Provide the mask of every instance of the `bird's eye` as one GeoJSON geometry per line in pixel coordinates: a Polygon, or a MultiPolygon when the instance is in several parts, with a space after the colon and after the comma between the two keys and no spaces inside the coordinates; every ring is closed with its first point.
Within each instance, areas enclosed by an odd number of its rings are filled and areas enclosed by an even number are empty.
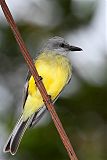
{"type": "Polygon", "coordinates": [[[61,42],[60,47],[64,48],[65,44],[63,42],[62,44],[61,42]]]}

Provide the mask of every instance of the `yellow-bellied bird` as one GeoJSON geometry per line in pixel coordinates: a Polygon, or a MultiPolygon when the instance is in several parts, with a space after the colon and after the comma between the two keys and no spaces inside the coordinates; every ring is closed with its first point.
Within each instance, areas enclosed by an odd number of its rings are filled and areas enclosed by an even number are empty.
{"type": "MultiPolygon", "coordinates": [[[[71,64],[69,59],[67,56],[70,51],[79,51],[83,50],[81,48],[69,45],[63,38],[57,36],[50,39],[49,39],[40,52],[39,56],[38,56],[34,61],[35,66],[39,74],[42,78],[42,81],[45,87],[48,94],[49,95],[50,95],[53,102],[54,103],[57,98],[64,88],[67,85],[71,78],[72,72],[71,64]]],[[[35,83],[33,76],[29,73],[25,86],[25,93],[23,107],[23,111],[20,117],[7,142],[4,148],[4,152],[9,152],[13,155],[15,154],[17,150],[21,140],[27,128],[35,125],[41,118],[44,114],[47,109],[44,105],[42,97],[35,83]]]]}

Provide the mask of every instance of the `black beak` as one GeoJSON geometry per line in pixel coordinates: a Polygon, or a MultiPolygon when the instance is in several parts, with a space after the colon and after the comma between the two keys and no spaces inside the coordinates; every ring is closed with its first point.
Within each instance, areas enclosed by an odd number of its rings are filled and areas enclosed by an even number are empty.
{"type": "Polygon", "coordinates": [[[82,51],[82,49],[78,47],[73,46],[69,46],[69,50],[72,51],[82,51]]]}

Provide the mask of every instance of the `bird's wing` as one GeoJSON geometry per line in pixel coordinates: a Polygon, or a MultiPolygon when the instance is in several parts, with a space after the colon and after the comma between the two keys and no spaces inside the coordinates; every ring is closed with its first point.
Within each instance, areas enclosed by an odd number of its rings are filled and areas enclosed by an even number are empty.
{"type": "Polygon", "coordinates": [[[36,125],[46,112],[47,110],[46,106],[45,105],[43,106],[36,112],[35,113],[31,123],[29,127],[34,127],[36,125]]]}
{"type": "MultiPolygon", "coordinates": [[[[23,104],[22,105],[24,110],[25,103],[28,95],[28,90],[29,80],[31,76],[32,75],[30,71],[28,69],[27,75],[25,80],[26,80],[24,87],[23,98],[22,100],[23,104]]],[[[33,58],[33,62],[35,62],[38,57],[38,55],[34,60],[33,58]]]]}
{"type": "Polygon", "coordinates": [[[28,71],[26,79],[26,82],[24,86],[23,101],[23,104],[22,105],[24,110],[25,103],[28,95],[28,83],[31,76],[31,74],[29,70],[28,71]]]}
{"type": "MultiPolygon", "coordinates": [[[[47,111],[46,106],[42,106],[37,112],[36,111],[33,117],[32,121],[29,127],[32,127],[38,123],[38,122],[42,117],[46,111],[46,109],[47,111]]],[[[26,82],[24,86],[23,100],[23,104],[22,105],[24,110],[25,103],[28,95],[28,87],[29,83],[28,83],[31,76],[31,74],[29,70],[28,71],[26,79],[26,82]]]]}
{"type": "MultiPolygon", "coordinates": [[[[46,112],[47,110],[47,108],[44,104],[35,114],[30,125],[30,127],[34,127],[36,125],[46,112]]],[[[71,79],[71,75],[68,79],[67,83],[66,84],[62,89],[55,99],[53,101],[53,105],[55,102],[58,98],[63,90],[70,81],[71,79]]]]}

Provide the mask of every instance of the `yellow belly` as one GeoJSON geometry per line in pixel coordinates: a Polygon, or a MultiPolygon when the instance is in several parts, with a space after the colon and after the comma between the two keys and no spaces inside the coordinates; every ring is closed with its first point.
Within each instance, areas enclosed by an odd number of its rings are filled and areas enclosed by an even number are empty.
{"type": "MultiPolygon", "coordinates": [[[[58,95],[66,84],[71,74],[71,66],[68,60],[68,59],[63,56],[58,55],[54,55],[54,57],[51,53],[49,54],[44,54],[40,55],[38,59],[35,61],[35,65],[39,74],[43,79],[42,80],[44,85],[46,89],[48,94],[51,95],[52,100],[54,100],[58,95]]],[[[35,112],[41,107],[43,106],[43,100],[39,91],[35,84],[33,77],[31,76],[30,80],[29,81],[28,92],[28,96],[24,107],[23,116],[24,120],[25,120],[35,112]]]]}

